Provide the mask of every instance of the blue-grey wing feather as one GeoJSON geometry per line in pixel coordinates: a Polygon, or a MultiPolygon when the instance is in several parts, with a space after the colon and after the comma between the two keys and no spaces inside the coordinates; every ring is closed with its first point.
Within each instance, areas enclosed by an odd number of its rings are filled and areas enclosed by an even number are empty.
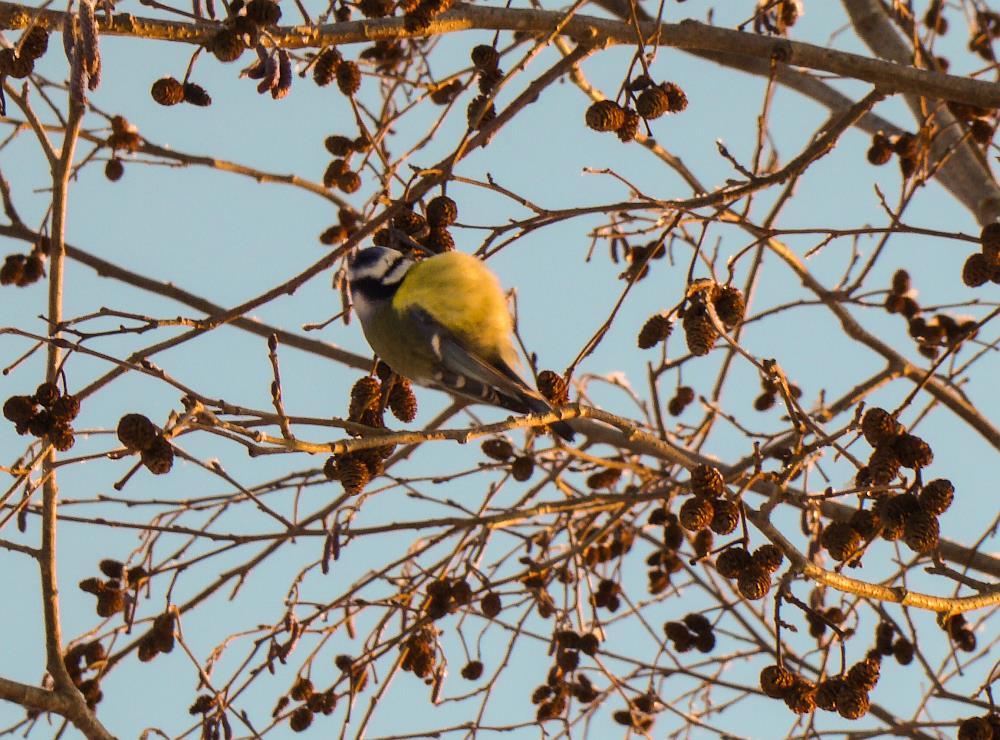
{"type": "MultiPolygon", "coordinates": [[[[500,357],[485,358],[472,351],[463,341],[426,311],[418,307],[408,309],[409,324],[422,333],[436,360],[433,372],[433,380],[441,387],[475,402],[487,403],[518,413],[545,413],[551,411],[551,406],[534,390],[525,384],[517,372],[500,357]]],[[[552,425],[560,435],[569,441],[574,437],[572,428],[563,421],[552,425]]]]}

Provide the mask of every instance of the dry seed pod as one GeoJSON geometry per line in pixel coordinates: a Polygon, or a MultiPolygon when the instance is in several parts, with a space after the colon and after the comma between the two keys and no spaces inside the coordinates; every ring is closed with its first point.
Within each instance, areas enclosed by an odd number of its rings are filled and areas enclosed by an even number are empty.
{"type": "Polygon", "coordinates": [[[454,251],[455,247],[455,240],[447,228],[441,227],[432,227],[426,236],[420,240],[421,244],[432,252],[438,254],[449,251],[454,251]]]}
{"type": "Polygon", "coordinates": [[[902,466],[911,469],[915,469],[929,466],[933,461],[933,453],[929,444],[921,438],[915,435],[905,433],[898,436],[893,443],[893,448],[902,466]]]}
{"type": "Polygon", "coordinates": [[[475,660],[466,664],[461,670],[461,675],[464,679],[472,681],[476,680],[482,676],[484,669],[483,662],[475,660]]]}
{"type": "Polygon", "coordinates": [[[641,117],[636,111],[627,107],[624,111],[625,115],[624,121],[620,127],[616,130],[616,134],[621,142],[627,143],[635,139],[638,132],[641,117]]]}
{"type": "Polygon", "coordinates": [[[457,205],[454,200],[445,195],[441,195],[434,198],[427,203],[426,218],[427,222],[433,227],[447,227],[453,225],[457,219],[458,211],[457,205]]]}
{"type": "Polygon", "coordinates": [[[116,182],[121,179],[124,173],[124,166],[121,160],[117,157],[113,157],[108,160],[105,166],[105,175],[108,180],[112,182],[116,182]]]}
{"type": "Polygon", "coordinates": [[[705,307],[698,304],[689,305],[684,315],[683,324],[687,345],[692,355],[699,356],[707,355],[711,350],[719,336],[708,315],[705,307]]]}
{"type": "Polygon", "coordinates": [[[338,88],[344,95],[349,97],[354,95],[360,89],[361,79],[361,75],[360,70],[356,62],[350,61],[341,61],[336,67],[335,72],[338,88]]]}
{"type": "Polygon", "coordinates": [[[54,383],[44,382],[37,387],[34,396],[34,401],[50,410],[51,408],[61,395],[59,388],[54,383]]]}
{"type": "Polygon", "coordinates": [[[246,48],[240,35],[233,30],[227,28],[223,28],[217,32],[211,39],[209,43],[209,49],[216,57],[220,62],[229,63],[238,60],[246,48]]]}
{"type": "Polygon", "coordinates": [[[716,498],[721,496],[724,491],[724,479],[721,473],[717,468],[704,464],[700,464],[691,471],[690,485],[693,493],[697,497],[716,498]]]}
{"type": "Polygon", "coordinates": [[[320,87],[324,87],[330,84],[335,78],[336,74],[336,70],[342,59],[340,52],[335,47],[330,47],[321,52],[317,58],[313,68],[313,78],[315,83],[320,87]]]}
{"type": "Polygon", "coordinates": [[[836,708],[839,714],[846,719],[855,720],[859,719],[867,713],[870,705],[869,698],[867,693],[849,684],[846,684],[841,687],[836,699],[836,708]]]}
{"type": "Polygon", "coordinates": [[[300,706],[292,712],[289,718],[289,726],[292,731],[298,733],[303,732],[311,725],[313,718],[313,712],[305,706],[300,706]]]}
{"type": "Polygon", "coordinates": [[[660,313],[652,316],[645,322],[638,335],[637,342],[639,349],[650,349],[666,339],[670,335],[673,323],[666,315],[660,313]]]}
{"type": "Polygon", "coordinates": [[[162,434],[158,433],[152,443],[147,449],[143,449],[140,453],[142,461],[148,470],[155,475],[162,475],[167,473],[171,470],[174,459],[174,452],[172,447],[162,434]]]}
{"type": "Polygon", "coordinates": [[[63,452],[72,448],[75,442],[74,434],[72,429],[68,424],[59,422],[60,423],[53,423],[48,432],[48,438],[50,442],[57,451],[63,452]]]}
{"type": "Polygon", "coordinates": [[[27,59],[36,60],[44,55],[48,47],[49,36],[47,31],[40,26],[35,25],[27,32],[23,34],[18,44],[18,55],[27,59]]]}
{"type": "Polygon", "coordinates": [[[727,329],[732,329],[742,322],[745,312],[745,302],[742,292],[737,288],[728,285],[720,288],[717,295],[713,300],[713,304],[719,318],[727,329]]]}
{"type": "Polygon", "coordinates": [[[343,192],[350,194],[355,192],[360,189],[361,183],[361,179],[357,172],[350,170],[341,174],[336,181],[337,188],[343,192]]]}
{"type": "Polygon", "coordinates": [[[498,52],[492,45],[481,44],[474,47],[471,51],[470,55],[473,65],[479,70],[483,70],[487,71],[496,70],[499,66],[499,62],[500,56],[498,52]]]}
{"type": "Polygon", "coordinates": [[[980,287],[991,279],[993,272],[986,257],[981,253],[973,253],[967,259],[964,264],[962,274],[962,279],[965,285],[969,287],[980,287]]]}
{"type": "Polygon", "coordinates": [[[887,445],[876,447],[869,460],[867,468],[867,474],[870,482],[876,486],[885,486],[891,483],[899,473],[901,463],[893,446],[887,445]]]}
{"type": "Polygon", "coordinates": [[[165,106],[172,106],[184,101],[184,87],[179,81],[172,77],[165,77],[159,79],[154,82],[151,88],[151,95],[155,102],[165,106]]]}
{"type": "Polygon", "coordinates": [[[4,402],[3,409],[3,414],[6,419],[16,424],[27,424],[28,420],[35,414],[36,408],[35,399],[30,396],[11,396],[4,402]]]}
{"type": "Polygon", "coordinates": [[[520,456],[515,458],[511,466],[511,474],[514,479],[519,482],[525,482],[532,476],[534,469],[534,459],[530,456],[520,456]]]}
{"type": "Polygon", "coordinates": [[[771,574],[762,568],[754,565],[750,565],[741,572],[737,578],[737,583],[738,589],[742,596],[748,600],[758,600],[764,598],[767,594],[771,585],[771,574]]]}
{"type": "Polygon", "coordinates": [[[877,447],[891,443],[901,431],[901,427],[886,410],[878,407],[872,407],[867,410],[862,419],[861,428],[866,440],[873,447],[877,447]]]}
{"type": "Polygon", "coordinates": [[[686,109],[688,102],[686,95],[682,89],[676,83],[670,82],[664,82],[658,86],[667,93],[668,101],[668,112],[673,113],[681,112],[686,109]]]}
{"type": "Polygon", "coordinates": [[[494,592],[490,592],[483,596],[480,604],[483,614],[487,617],[491,619],[495,618],[500,612],[502,607],[501,603],[500,596],[494,592]]]}
{"type": "Polygon", "coordinates": [[[733,532],[739,524],[739,510],[737,506],[731,502],[725,499],[717,499],[713,501],[713,517],[710,524],[710,527],[714,533],[721,535],[727,535],[733,532]]]}
{"type": "Polygon", "coordinates": [[[586,110],[585,120],[588,127],[596,131],[617,131],[625,122],[625,112],[614,100],[603,100],[594,103],[586,110]]]}
{"type": "Polygon", "coordinates": [[[891,292],[896,295],[901,295],[907,293],[911,288],[911,279],[909,274],[905,269],[900,269],[895,272],[892,278],[891,287],[891,292]]]}
{"type": "Polygon", "coordinates": [[[769,665],[762,670],[760,674],[759,681],[762,691],[768,696],[775,699],[783,699],[786,694],[790,691],[795,682],[795,677],[793,673],[784,667],[776,665],[769,665]]]}
{"type": "Polygon", "coordinates": [[[11,254],[6,257],[3,265],[0,269],[0,285],[21,285],[23,280],[26,260],[26,256],[22,254],[11,254]]]}
{"type": "Polygon", "coordinates": [[[550,370],[542,370],[538,375],[538,390],[553,406],[560,406],[569,403],[569,389],[567,384],[563,377],[550,370]]]}
{"type": "Polygon", "coordinates": [[[982,250],[985,255],[990,256],[1000,252],[1000,223],[993,222],[983,227],[980,237],[980,241],[982,250]]]}
{"type": "Polygon", "coordinates": [[[954,497],[954,487],[950,480],[944,479],[935,479],[925,484],[918,497],[918,505],[923,511],[935,515],[939,515],[943,513],[949,508],[954,497]]]}
{"type": "Polygon", "coordinates": [[[117,435],[122,444],[131,452],[150,450],[159,435],[159,430],[145,415],[134,413],[124,415],[120,420],[117,429],[117,435]]]}
{"type": "Polygon", "coordinates": [[[211,98],[205,89],[197,84],[188,82],[183,85],[183,101],[199,107],[206,107],[211,105],[211,98]]]}
{"type": "Polygon", "coordinates": [[[280,6],[273,0],[250,0],[246,6],[246,17],[255,24],[263,27],[275,25],[280,21],[282,14],[280,6]]]}
{"type": "Polygon", "coordinates": [[[496,118],[496,110],[493,102],[483,95],[479,95],[471,101],[467,109],[467,119],[472,130],[479,130],[496,118]]]}
{"type": "Polygon", "coordinates": [[[400,421],[408,424],[414,420],[417,412],[417,401],[412,389],[412,385],[408,379],[398,377],[390,391],[388,399],[388,406],[393,415],[400,421]]]}
{"type": "Polygon", "coordinates": [[[622,473],[621,469],[615,468],[608,468],[591,474],[586,480],[586,484],[590,489],[595,490],[606,488],[612,488],[618,481],[621,477],[622,473]]]}
{"type": "Polygon", "coordinates": [[[342,225],[339,224],[326,228],[320,235],[319,238],[320,243],[329,246],[343,242],[349,237],[350,233],[348,229],[342,225]]]}
{"type": "Polygon", "coordinates": [[[351,390],[350,396],[349,419],[353,421],[360,421],[365,412],[374,408],[380,399],[381,391],[381,384],[378,379],[368,376],[364,376],[355,383],[351,390]]]}
{"type": "Polygon", "coordinates": [[[337,476],[343,486],[345,493],[351,496],[359,494],[370,481],[371,475],[367,466],[359,459],[350,453],[336,455],[337,476]]]}
{"type": "Polygon", "coordinates": [[[324,144],[328,151],[336,157],[341,158],[348,156],[353,150],[352,139],[342,135],[331,135],[325,139],[324,144]]]}
{"type": "Polygon", "coordinates": [[[771,543],[767,543],[757,548],[751,556],[751,560],[752,564],[763,569],[772,574],[778,570],[783,562],[784,556],[780,549],[771,543]]]}
{"type": "Polygon", "coordinates": [[[722,576],[731,579],[736,578],[751,565],[752,559],[750,554],[744,547],[730,547],[719,554],[716,559],[716,569],[722,576]]]}
{"type": "Polygon", "coordinates": [[[889,140],[883,133],[879,132],[873,136],[872,143],[867,152],[867,158],[870,163],[877,166],[884,165],[890,160],[893,153],[892,145],[889,140]]]}
{"type": "Polygon", "coordinates": [[[670,101],[667,92],[662,88],[658,86],[645,87],[636,100],[636,109],[639,115],[647,119],[655,119],[667,113],[670,109],[670,101]]]}
{"type": "Polygon", "coordinates": [[[514,453],[513,447],[507,440],[499,438],[485,440],[482,444],[481,448],[484,454],[492,459],[503,462],[513,457],[514,453]]]}
{"type": "Polygon", "coordinates": [[[882,524],[879,518],[873,511],[869,510],[859,509],[853,513],[849,522],[850,526],[856,531],[863,540],[870,540],[875,538],[881,530],[882,524]]]}
{"type": "Polygon", "coordinates": [[[823,529],[820,542],[834,560],[844,561],[857,555],[862,544],[861,537],[851,525],[845,522],[832,522],[823,529]]]}
{"type": "Polygon", "coordinates": [[[434,89],[430,94],[432,102],[438,105],[446,105],[452,102],[461,92],[463,88],[461,82],[457,80],[455,80],[434,89]]]}
{"type": "Polygon", "coordinates": [[[903,538],[905,543],[910,549],[919,554],[929,552],[935,549],[939,544],[940,528],[936,516],[925,511],[919,510],[910,514],[905,521],[903,538]]]}
{"type": "Polygon", "coordinates": [[[392,14],[394,4],[392,0],[361,0],[359,7],[363,15],[367,18],[379,18],[386,17],[392,14]]]}
{"type": "Polygon", "coordinates": [[[875,686],[879,679],[881,663],[878,659],[870,658],[866,658],[851,666],[847,674],[846,680],[849,685],[866,692],[872,690],[875,686]]]}
{"type": "Polygon", "coordinates": [[[755,398],[754,403],[754,409],[761,412],[767,411],[775,405],[777,398],[777,394],[772,392],[765,391],[755,398]]]}
{"type": "Polygon", "coordinates": [[[708,498],[693,497],[686,500],[681,507],[679,514],[679,519],[681,526],[690,531],[695,532],[708,527],[712,521],[714,514],[714,509],[712,500],[708,498]]]}
{"type": "Polygon", "coordinates": [[[795,681],[784,697],[784,700],[789,709],[798,714],[807,714],[813,711],[816,706],[815,698],[816,694],[816,687],[809,681],[797,675],[795,681]]]}

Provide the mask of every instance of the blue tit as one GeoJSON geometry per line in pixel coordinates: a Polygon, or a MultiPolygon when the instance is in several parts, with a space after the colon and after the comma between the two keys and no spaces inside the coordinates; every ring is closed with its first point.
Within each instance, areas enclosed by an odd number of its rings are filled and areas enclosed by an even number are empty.
{"type": "MultiPolygon", "coordinates": [[[[360,251],[349,261],[348,280],[353,303],[366,337],[376,354],[399,374],[421,384],[437,387],[476,403],[486,403],[519,413],[547,413],[552,406],[536,391],[528,386],[513,368],[519,363],[512,339],[512,321],[498,278],[477,258],[454,250],[416,261],[389,247],[372,247],[360,251]]],[[[567,422],[557,422],[551,426],[563,439],[571,440],[575,434],[567,422]]]]}

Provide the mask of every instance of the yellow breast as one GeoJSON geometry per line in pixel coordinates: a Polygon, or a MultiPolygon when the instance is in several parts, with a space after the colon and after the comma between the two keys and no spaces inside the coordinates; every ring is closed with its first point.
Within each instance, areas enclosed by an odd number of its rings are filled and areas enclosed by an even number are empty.
{"type": "Polygon", "coordinates": [[[446,252],[419,262],[410,269],[392,301],[394,309],[401,312],[413,307],[421,308],[454,333],[468,348],[486,358],[497,356],[513,367],[517,365],[517,355],[511,339],[512,322],[498,278],[480,260],[462,252],[446,252]]]}

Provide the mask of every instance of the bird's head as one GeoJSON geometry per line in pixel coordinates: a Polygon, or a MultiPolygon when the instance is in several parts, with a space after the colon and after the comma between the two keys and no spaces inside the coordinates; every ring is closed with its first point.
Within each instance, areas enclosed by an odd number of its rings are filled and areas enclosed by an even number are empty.
{"type": "Polygon", "coordinates": [[[363,323],[377,304],[391,300],[408,270],[415,263],[398,251],[387,247],[373,246],[356,252],[348,262],[347,276],[354,307],[363,323]]]}

